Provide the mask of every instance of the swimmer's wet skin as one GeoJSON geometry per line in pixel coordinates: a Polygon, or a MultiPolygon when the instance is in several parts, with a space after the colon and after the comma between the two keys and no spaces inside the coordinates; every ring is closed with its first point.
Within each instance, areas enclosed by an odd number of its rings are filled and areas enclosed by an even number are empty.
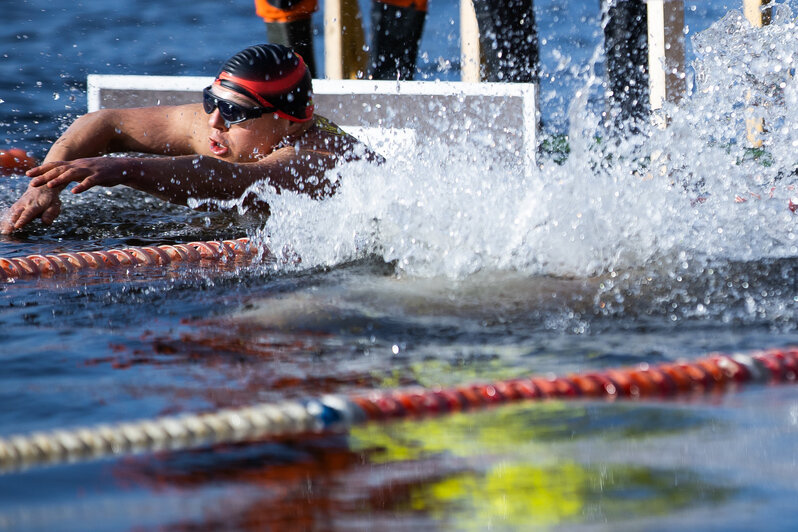
{"type": "MultiPolygon", "coordinates": [[[[370,152],[356,139],[314,112],[311,77],[303,59],[289,48],[273,44],[263,44],[250,47],[231,57],[222,67],[214,82],[203,91],[203,102],[194,104],[130,109],[106,109],[79,117],[53,145],[42,163],[26,172],[31,179],[28,189],[1,218],[0,232],[8,234],[39,218],[48,226],[60,214],[61,206],[59,195],[70,182],[77,182],[71,192],[80,193],[94,187],[123,185],[146,192],[169,202],[186,205],[190,199],[232,200],[240,198],[253,183],[264,182],[278,190],[301,192],[317,198],[333,194],[337,183],[327,178],[326,173],[340,163],[364,157],[377,162],[379,157],[370,152]],[[108,153],[135,152],[169,156],[165,157],[101,157],[108,153]]],[[[269,208],[253,201],[251,207],[269,208]]]]}

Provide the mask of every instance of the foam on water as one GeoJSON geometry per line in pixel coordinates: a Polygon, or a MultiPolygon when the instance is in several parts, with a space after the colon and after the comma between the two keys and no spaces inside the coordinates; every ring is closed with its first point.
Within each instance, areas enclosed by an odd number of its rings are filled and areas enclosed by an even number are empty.
{"type": "Polygon", "coordinates": [[[798,64],[798,36],[793,12],[786,6],[776,6],[772,25],[762,28],[753,28],[739,11],[732,11],[705,31],[695,36],[692,41],[699,59],[695,60],[696,82],[694,93],[684,105],[671,111],[672,125],[665,131],[657,131],[651,138],[652,149],[661,149],[672,179],[689,189],[699,192],[704,200],[698,222],[685,246],[694,253],[735,260],[754,260],[762,258],[796,256],[793,214],[787,207],[796,193],[793,187],[798,169],[798,105],[795,69],[798,64]],[[752,150],[746,138],[745,118],[762,117],[766,126],[761,150],[752,150]]]}
{"type": "Polygon", "coordinates": [[[535,171],[525,176],[520,162],[495,160],[483,142],[445,139],[393,158],[381,167],[359,162],[349,164],[340,172],[345,176],[337,196],[320,203],[299,195],[258,191],[272,207],[272,215],[258,234],[278,250],[289,250],[303,259],[298,267],[332,266],[373,254],[396,264],[399,272],[411,276],[460,278],[477,272],[512,271],[530,275],[587,276],[675,261],[747,260],[796,256],[793,214],[788,208],[794,168],[798,160],[798,82],[794,76],[798,46],[794,16],[787,6],[778,6],[772,26],[758,30],[750,28],[737,10],[692,39],[698,54],[695,92],[680,106],[668,109],[672,120],[668,130],[654,130],[649,136],[610,142],[598,140],[600,117],[588,111],[586,96],[598,79],[591,76],[571,107],[570,156],[561,166],[544,157],[535,171]],[[746,101],[753,101],[768,126],[762,151],[746,149],[744,124],[746,101]]]}

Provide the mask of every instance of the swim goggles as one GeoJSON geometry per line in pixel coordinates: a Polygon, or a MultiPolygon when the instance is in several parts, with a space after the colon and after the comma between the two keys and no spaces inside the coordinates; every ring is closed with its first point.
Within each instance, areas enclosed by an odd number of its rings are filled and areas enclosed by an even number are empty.
{"type": "Polygon", "coordinates": [[[221,116],[225,123],[226,127],[251,119],[258,118],[267,113],[277,112],[277,108],[273,107],[245,107],[235,103],[218,97],[212,94],[210,85],[203,90],[203,106],[204,110],[207,114],[211,114],[218,107],[221,116]]]}

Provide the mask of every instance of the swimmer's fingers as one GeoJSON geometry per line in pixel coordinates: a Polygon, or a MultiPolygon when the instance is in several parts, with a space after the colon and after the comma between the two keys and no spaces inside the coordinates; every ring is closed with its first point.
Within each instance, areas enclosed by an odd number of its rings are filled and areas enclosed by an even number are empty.
{"type": "Polygon", "coordinates": [[[34,220],[40,215],[42,211],[34,206],[28,205],[19,212],[14,221],[12,229],[13,230],[19,229],[23,227],[34,220]]]}
{"type": "Polygon", "coordinates": [[[49,203],[39,202],[32,201],[34,202],[29,202],[23,205],[14,223],[14,229],[19,229],[25,226],[37,218],[53,204],[49,203]]]}
{"type": "Polygon", "coordinates": [[[41,187],[45,186],[50,189],[62,189],[71,182],[79,183],[72,189],[72,193],[80,193],[96,186],[111,187],[125,182],[127,173],[124,164],[120,164],[118,160],[100,157],[96,158],[79,159],[72,161],[47,163],[39,167],[30,173],[31,177],[30,187],[41,187]]]}
{"type": "Polygon", "coordinates": [[[0,233],[5,234],[9,234],[15,230],[23,227],[40,216],[43,217],[43,221],[48,224],[56,218],[60,212],[60,207],[61,203],[57,192],[47,189],[29,188],[23,195],[7,212],[0,223],[0,233]]]}
{"type": "Polygon", "coordinates": [[[69,164],[61,164],[53,167],[41,174],[31,180],[30,186],[35,187],[40,187],[44,185],[51,189],[65,186],[71,182],[76,181],[81,181],[91,174],[91,170],[81,167],[74,166],[69,164]]]}
{"type": "MultiPolygon", "coordinates": [[[[35,178],[44,174],[57,167],[66,164],[62,161],[56,161],[54,162],[48,162],[30,169],[25,172],[28,177],[35,178]]],[[[32,181],[36,181],[34,178],[32,181]]],[[[33,185],[36,186],[41,186],[39,185],[33,185]]]]}
{"type": "Polygon", "coordinates": [[[95,186],[102,186],[103,184],[97,174],[92,174],[85,178],[72,188],[71,192],[75,194],[81,193],[95,186]]]}
{"type": "Polygon", "coordinates": [[[18,216],[14,224],[13,229],[20,229],[40,216],[44,225],[51,225],[55,219],[60,214],[61,206],[60,199],[56,198],[49,206],[39,205],[28,205],[18,216]]]}
{"type": "Polygon", "coordinates": [[[24,208],[18,202],[5,211],[0,218],[0,234],[10,234],[15,228],[15,224],[24,208]]]}
{"type": "Polygon", "coordinates": [[[52,224],[55,219],[60,214],[61,208],[61,203],[60,199],[56,198],[52,204],[41,214],[41,219],[44,224],[48,226],[52,224]]]}

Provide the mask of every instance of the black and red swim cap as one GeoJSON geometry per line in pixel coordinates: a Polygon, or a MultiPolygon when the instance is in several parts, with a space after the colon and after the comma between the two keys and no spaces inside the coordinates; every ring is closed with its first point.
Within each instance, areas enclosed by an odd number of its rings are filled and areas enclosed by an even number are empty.
{"type": "Polygon", "coordinates": [[[289,48],[278,44],[258,44],[245,49],[235,55],[224,63],[214,83],[253,99],[263,106],[276,108],[278,116],[296,122],[304,122],[312,119],[314,110],[311,75],[302,57],[289,48]]]}

